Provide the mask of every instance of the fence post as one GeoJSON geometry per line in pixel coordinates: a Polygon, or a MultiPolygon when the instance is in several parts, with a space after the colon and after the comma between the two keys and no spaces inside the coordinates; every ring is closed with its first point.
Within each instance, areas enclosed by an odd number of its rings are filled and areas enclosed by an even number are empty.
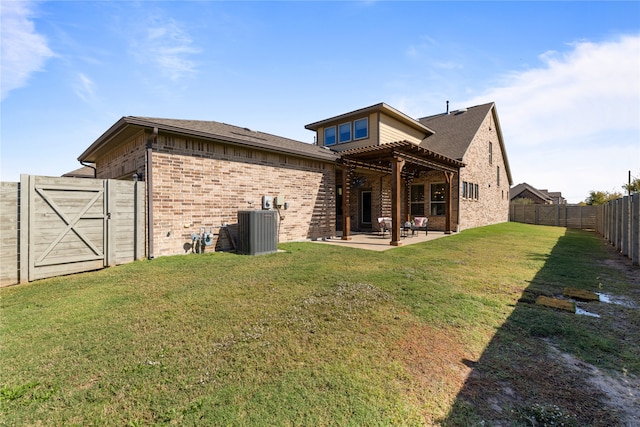
{"type": "Polygon", "coordinates": [[[636,193],[632,195],[631,202],[632,211],[631,238],[631,256],[633,265],[640,266],[640,193],[636,193]]]}
{"type": "Polygon", "coordinates": [[[19,279],[19,283],[25,283],[29,281],[29,228],[30,190],[31,175],[21,174],[20,179],[20,192],[19,196],[20,210],[19,219],[20,223],[19,242],[19,249],[20,253],[19,258],[20,266],[19,279]]]}
{"type": "Polygon", "coordinates": [[[624,196],[622,200],[622,207],[621,211],[622,215],[621,228],[621,249],[622,255],[627,256],[629,255],[629,217],[630,211],[629,196],[624,196]]]}
{"type": "Polygon", "coordinates": [[[105,246],[104,253],[105,255],[104,266],[116,266],[117,241],[116,236],[117,231],[116,226],[117,207],[115,189],[110,180],[106,179],[103,180],[104,196],[104,204],[105,222],[104,226],[105,238],[105,246]]]}

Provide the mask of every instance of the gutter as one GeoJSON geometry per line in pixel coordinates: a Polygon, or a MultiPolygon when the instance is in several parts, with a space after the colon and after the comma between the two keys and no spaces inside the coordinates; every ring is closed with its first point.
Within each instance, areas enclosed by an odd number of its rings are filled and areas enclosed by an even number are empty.
{"type": "Polygon", "coordinates": [[[81,160],[79,161],[82,166],[91,168],[92,170],[93,168],[93,177],[94,179],[97,178],[97,169],[96,167],[81,160]]]}

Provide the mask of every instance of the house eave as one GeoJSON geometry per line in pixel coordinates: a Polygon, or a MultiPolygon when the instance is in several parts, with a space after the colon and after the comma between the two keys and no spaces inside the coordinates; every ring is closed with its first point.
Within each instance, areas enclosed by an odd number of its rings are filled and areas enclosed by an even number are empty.
{"type": "Polygon", "coordinates": [[[222,135],[158,123],[151,121],[135,117],[128,116],[122,118],[117,122],[94,142],[89,148],[78,157],[78,161],[91,162],[95,162],[100,155],[104,152],[107,146],[109,150],[115,148],[111,146],[112,142],[129,129],[131,135],[141,131],[157,128],[159,132],[188,136],[206,140],[231,144],[281,154],[286,154],[309,159],[328,162],[335,162],[339,156],[333,152],[328,150],[325,153],[319,150],[315,153],[307,152],[309,151],[278,147],[270,144],[222,135]]]}
{"type": "Polygon", "coordinates": [[[416,120],[396,109],[384,103],[379,103],[374,105],[356,110],[316,122],[306,125],[305,129],[316,131],[322,127],[335,122],[339,122],[351,118],[370,114],[376,112],[381,112],[394,118],[401,122],[421,131],[428,135],[434,134],[434,131],[416,120]]]}

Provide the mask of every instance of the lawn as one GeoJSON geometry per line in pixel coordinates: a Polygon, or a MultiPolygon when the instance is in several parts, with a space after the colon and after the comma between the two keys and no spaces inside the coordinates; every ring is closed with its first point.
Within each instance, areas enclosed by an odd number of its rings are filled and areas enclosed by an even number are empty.
{"type": "MultiPolygon", "coordinates": [[[[522,373],[523,366],[533,373],[543,360],[545,372],[555,372],[547,360],[549,346],[607,371],[640,375],[640,319],[636,308],[623,311],[626,327],[604,315],[600,318],[580,316],[534,305],[536,295],[560,295],[565,286],[625,295],[631,290],[624,274],[606,262],[613,256],[600,238],[591,232],[509,223],[469,230],[447,238],[380,252],[309,243],[280,244],[281,253],[253,257],[222,253],[167,257],[1,289],[0,404],[1,425],[314,425],[480,425],[484,420],[503,419],[512,425],[530,425],[529,420],[545,418],[553,404],[570,423],[597,425],[598,413],[585,409],[582,400],[599,396],[588,394],[573,400],[556,396],[559,386],[534,388],[522,373]],[[491,394],[495,384],[507,384],[511,401],[491,394]],[[496,412],[494,397],[503,408],[496,412]]],[[[616,421],[615,414],[600,419],[616,421]]]]}

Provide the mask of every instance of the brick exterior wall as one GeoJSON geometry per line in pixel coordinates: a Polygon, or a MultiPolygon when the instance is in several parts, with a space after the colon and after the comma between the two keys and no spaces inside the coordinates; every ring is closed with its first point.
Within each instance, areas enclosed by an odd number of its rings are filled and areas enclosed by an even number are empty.
{"type": "MultiPolygon", "coordinates": [[[[238,210],[259,209],[263,195],[282,196],[290,207],[281,211],[279,241],[283,242],[332,237],[336,235],[336,164],[227,144],[160,134],[153,148],[152,162],[154,194],[154,256],[191,252],[191,234],[212,230],[215,235],[214,245],[205,250],[231,249],[232,245],[221,225],[229,224],[234,233],[238,210]]],[[[509,182],[493,115],[488,114],[462,160],[466,165],[452,183],[452,227],[454,231],[508,221],[509,211],[509,182]],[[474,183],[478,188],[477,197],[463,197],[462,182],[474,183]],[[492,143],[492,155],[489,161],[489,143],[492,143]]],[[[378,230],[377,217],[391,217],[391,176],[366,171],[357,173],[359,185],[351,188],[351,225],[353,231],[378,230]],[[363,191],[371,191],[371,225],[361,223],[361,195],[363,191]]],[[[146,167],[145,153],[148,135],[141,131],[96,161],[97,178],[131,179],[134,172],[145,177],[146,167]]],[[[422,174],[410,184],[424,184],[424,211],[429,220],[429,230],[445,230],[445,216],[430,216],[430,192],[432,183],[446,183],[443,172],[432,170],[422,174]]],[[[401,218],[407,218],[407,187],[402,187],[401,218]]]]}
{"type": "MultiPolygon", "coordinates": [[[[154,227],[154,256],[161,256],[191,252],[192,233],[199,233],[203,227],[207,233],[211,229],[215,235],[214,245],[204,250],[231,249],[232,245],[221,225],[230,224],[234,232],[238,210],[260,209],[263,195],[282,196],[289,205],[287,210],[282,209],[278,241],[283,242],[330,237],[335,235],[335,165],[331,163],[239,147],[226,144],[159,134],[152,156],[154,227]]],[[[99,178],[129,178],[135,173],[145,172],[145,150],[147,135],[141,133],[101,158],[96,164],[99,178]]]]}
{"type": "Polygon", "coordinates": [[[497,132],[492,113],[487,116],[476,134],[462,161],[467,165],[460,172],[460,182],[457,188],[460,199],[460,221],[459,230],[509,221],[509,190],[510,186],[497,132]],[[463,198],[462,182],[467,182],[478,184],[478,198],[463,198]],[[492,157],[490,163],[489,156],[489,142],[492,147],[492,157]],[[498,181],[498,167],[500,176],[498,181]]]}

